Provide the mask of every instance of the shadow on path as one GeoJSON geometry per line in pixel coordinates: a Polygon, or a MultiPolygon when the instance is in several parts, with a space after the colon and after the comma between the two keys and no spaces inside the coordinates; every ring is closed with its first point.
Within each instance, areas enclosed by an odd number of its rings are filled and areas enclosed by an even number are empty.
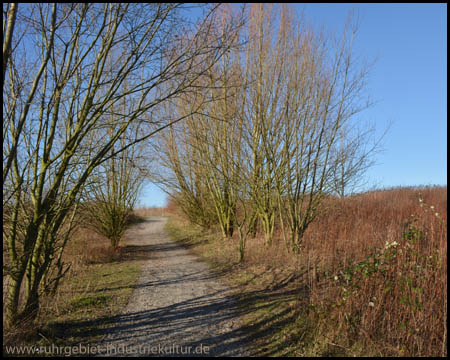
{"type": "MultiPolygon", "coordinates": [[[[274,327],[282,327],[292,322],[295,315],[289,315],[287,310],[254,322],[250,325],[241,326],[237,318],[249,312],[242,306],[238,305],[239,299],[222,296],[221,292],[216,292],[209,295],[195,298],[168,306],[155,309],[102,318],[90,321],[73,322],[62,324],[63,328],[58,331],[68,337],[76,338],[78,342],[85,343],[85,339],[101,336],[104,340],[98,344],[113,346],[126,343],[129,348],[137,349],[141,348],[145,351],[152,346],[170,346],[174,344],[182,346],[208,346],[210,356],[229,356],[230,353],[239,352],[242,347],[249,349],[253,341],[269,335],[274,327]],[[221,327],[222,323],[229,323],[233,324],[218,334],[217,331],[206,332],[204,328],[212,328],[221,327]],[[198,328],[203,329],[202,334],[208,333],[213,335],[207,335],[199,338],[198,333],[192,332],[190,337],[186,337],[186,333],[198,328]],[[148,342],[148,336],[135,336],[136,333],[142,334],[151,333],[152,342],[148,342]],[[172,339],[169,344],[165,343],[161,344],[158,339],[172,339]],[[112,334],[114,335],[112,339],[107,338],[112,334]]],[[[244,294],[247,305],[264,304],[258,306],[259,310],[272,307],[276,302],[293,300],[298,294],[297,289],[268,294],[264,291],[256,291],[244,294]]],[[[158,356],[183,356],[183,354],[172,354],[166,351],[158,356]]],[[[253,355],[265,349],[253,349],[253,351],[248,351],[249,355],[253,355]]],[[[283,348],[282,341],[278,347],[283,348]]],[[[190,354],[185,356],[202,356],[190,354]]],[[[157,282],[151,286],[158,286],[157,282]]],[[[149,356],[148,352],[143,355],[149,356]]]]}
{"type": "MultiPolygon", "coordinates": [[[[53,325],[59,336],[73,339],[75,344],[91,344],[90,339],[101,339],[95,344],[104,346],[109,345],[116,346],[125,344],[135,350],[140,348],[147,352],[136,355],[150,356],[219,356],[242,355],[242,348],[246,349],[246,355],[254,355],[259,353],[261,349],[250,349],[253,341],[270,335],[274,328],[281,327],[294,321],[294,314],[287,310],[275,312],[267,311],[265,315],[248,325],[241,325],[240,317],[248,313],[250,309],[256,307],[261,311],[273,309],[279,301],[291,301],[305,294],[305,289],[292,288],[292,282],[296,280],[290,276],[277,282],[270,290],[247,291],[231,297],[228,290],[216,290],[212,285],[209,292],[200,296],[193,296],[187,300],[174,301],[171,305],[165,306],[151,305],[149,310],[128,312],[115,316],[108,316],[86,321],[70,321],[53,325]],[[174,344],[181,346],[208,346],[209,354],[174,354],[166,351],[158,354],[148,352],[151,347],[170,346],[174,344]]],[[[165,271],[157,268],[157,277],[149,277],[150,280],[139,283],[133,288],[138,289],[149,288],[148,304],[152,303],[152,292],[157,295],[160,288],[176,289],[176,285],[183,283],[195,284],[206,281],[213,285],[218,273],[208,270],[199,270],[194,267],[191,271],[163,273],[165,271]]],[[[139,223],[133,236],[137,236],[137,241],[123,247],[124,261],[165,257],[178,256],[180,245],[174,242],[163,242],[146,245],[139,245],[139,223]]],[[[163,220],[149,218],[148,222],[159,222],[163,220]]],[[[288,339],[276,346],[282,348],[288,339]]]]}

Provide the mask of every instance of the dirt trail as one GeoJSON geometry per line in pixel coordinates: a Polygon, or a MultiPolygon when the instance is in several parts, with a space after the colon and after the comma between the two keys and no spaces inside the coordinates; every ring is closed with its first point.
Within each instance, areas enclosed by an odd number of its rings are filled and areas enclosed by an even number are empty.
{"type": "Polygon", "coordinates": [[[238,327],[237,308],[228,288],[218,281],[208,266],[177,243],[170,241],[164,229],[167,219],[162,217],[152,217],[137,226],[128,233],[127,250],[143,260],[142,272],[138,280],[129,303],[122,313],[108,325],[107,334],[100,345],[110,348],[109,356],[113,355],[114,351],[123,356],[245,356],[244,344],[238,327]]]}

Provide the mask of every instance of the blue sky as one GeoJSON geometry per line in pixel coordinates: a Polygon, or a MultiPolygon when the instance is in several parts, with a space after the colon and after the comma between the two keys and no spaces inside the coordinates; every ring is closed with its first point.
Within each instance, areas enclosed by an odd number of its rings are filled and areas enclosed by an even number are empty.
{"type": "MultiPolygon", "coordinates": [[[[369,78],[368,93],[377,104],[360,114],[361,118],[375,123],[380,132],[384,130],[389,122],[393,122],[383,142],[384,151],[375,158],[377,165],[367,172],[369,184],[379,188],[397,186],[447,184],[447,4],[296,4],[299,12],[303,9],[313,25],[319,27],[323,25],[326,31],[338,32],[342,30],[349,12],[354,9],[359,13],[360,24],[355,53],[369,60],[377,59],[369,78]]],[[[166,195],[154,185],[149,184],[144,187],[140,202],[142,206],[164,206],[166,195]]]]}

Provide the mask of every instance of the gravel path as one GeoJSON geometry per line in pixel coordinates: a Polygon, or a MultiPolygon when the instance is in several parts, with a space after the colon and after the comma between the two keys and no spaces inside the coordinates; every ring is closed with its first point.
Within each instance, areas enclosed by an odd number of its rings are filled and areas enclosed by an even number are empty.
{"type": "Polygon", "coordinates": [[[230,295],[230,289],[218,281],[206,264],[200,261],[186,249],[174,242],[170,241],[164,229],[167,219],[162,217],[151,217],[145,222],[138,225],[128,234],[127,249],[137,255],[145,254],[140,275],[129,303],[122,313],[108,328],[108,334],[101,344],[109,349],[108,355],[137,356],[245,356],[244,344],[238,330],[239,324],[237,305],[230,295]]]}

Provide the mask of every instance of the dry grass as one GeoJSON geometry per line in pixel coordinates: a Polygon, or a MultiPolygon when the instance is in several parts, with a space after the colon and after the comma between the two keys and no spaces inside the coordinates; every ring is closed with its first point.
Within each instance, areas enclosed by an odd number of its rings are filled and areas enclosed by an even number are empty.
{"type": "Polygon", "coordinates": [[[322,269],[329,271],[331,275],[318,282],[312,293],[311,302],[318,307],[316,321],[321,322],[322,334],[332,343],[336,343],[348,350],[349,354],[364,354],[367,348],[375,355],[394,356],[446,356],[447,262],[447,188],[442,187],[414,189],[395,189],[366,194],[343,200],[339,206],[309,229],[306,247],[317,252],[322,263],[322,269]]]}
{"type": "Polygon", "coordinates": [[[171,230],[175,237],[182,240],[207,261],[223,272],[230,283],[237,287],[249,310],[246,320],[248,324],[259,323],[258,334],[254,355],[365,356],[446,356],[447,256],[447,187],[423,187],[418,188],[397,188],[372,192],[341,199],[329,199],[327,212],[310,225],[304,236],[302,252],[298,257],[288,252],[278,230],[271,248],[265,247],[262,234],[248,240],[244,264],[238,264],[238,238],[223,240],[218,233],[207,234],[192,227],[186,232],[187,225],[173,220],[171,226],[179,230],[171,230]],[[256,292],[265,296],[251,297],[256,292]],[[290,296],[294,292],[297,296],[290,296]]]}
{"type": "Polygon", "coordinates": [[[167,216],[168,212],[166,208],[158,207],[141,207],[135,209],[134,212],[137,216],[145,217],[150,216],[167,216]]]}

